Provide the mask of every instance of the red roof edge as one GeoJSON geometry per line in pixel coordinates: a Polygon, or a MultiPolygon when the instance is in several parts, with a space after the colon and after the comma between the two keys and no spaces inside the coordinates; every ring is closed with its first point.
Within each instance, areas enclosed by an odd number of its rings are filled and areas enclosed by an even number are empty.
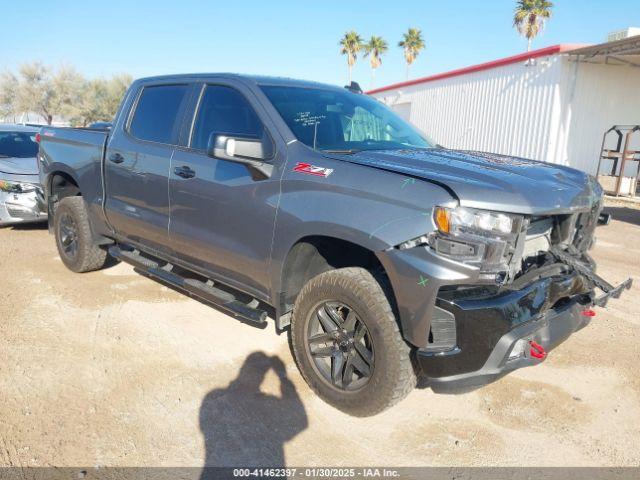
{"type": "Polygon", "coordinates": [[[583,44],[560,44],[500,59],[459,69],[416,79],[397,83],[382,87],[370,90],[366,94],[373,94],[385,91],[448,78],[485,70],[520,62],[535,58],[563,53],[586,46],[583,44]]]}

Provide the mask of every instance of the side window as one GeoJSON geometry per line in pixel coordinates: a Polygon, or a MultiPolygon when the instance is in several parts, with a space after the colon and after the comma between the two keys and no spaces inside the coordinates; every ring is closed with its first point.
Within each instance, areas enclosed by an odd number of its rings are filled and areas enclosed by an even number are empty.
{"type": "Polygon", "coordinates": [[[178,112],[188,90],[188,85],[165,85],[144,87],[129,127],[129,131],[134,137],[143,140],[168,144],[177,144],[177,130],[179,126],[178,112]]]}
{"type": "Polygon", "coordinates": [[[242,94],[232,88],[223,86],[207,86],[204,92],[194,124],[191,148],[205,150],[211,132],[233,136],[246,137],[261,139],[264,134],[264,128],[256,113],[242,94]]]}

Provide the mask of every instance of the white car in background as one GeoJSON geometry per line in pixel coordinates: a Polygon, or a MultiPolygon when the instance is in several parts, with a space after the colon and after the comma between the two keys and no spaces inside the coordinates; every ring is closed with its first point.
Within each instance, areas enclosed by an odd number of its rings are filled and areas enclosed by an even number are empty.
{"type": "Polygon", "coordinates": [[[40,185],[37,159],[38,147],[36,136],[39,131],[39,127],[35,127],[20,125],[0,124],[0,226],[31,222],[39,222],[48,220],[42,190],[40,185]]]}

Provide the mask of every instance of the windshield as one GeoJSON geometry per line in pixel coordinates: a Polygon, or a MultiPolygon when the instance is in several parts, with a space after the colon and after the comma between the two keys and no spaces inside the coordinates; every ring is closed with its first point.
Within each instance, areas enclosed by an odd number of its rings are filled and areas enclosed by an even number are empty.
{"type": "Polygon", "coordinates": [[[0,158],[5,157],[24,158],[37,157],[38,145],[35,140],[35,133],[27,132],[6,132],[0,131],[0,158]]]}
{"type": "Polygon", "coordinates": [[[414,148],[429,148],[433,146],[422,134],[384,105],[370,97],[348,91],[282,86],[261,86],[262,89],[298,140],[316,150],[350,153],[365,150],[376,150],[414,148]]]}

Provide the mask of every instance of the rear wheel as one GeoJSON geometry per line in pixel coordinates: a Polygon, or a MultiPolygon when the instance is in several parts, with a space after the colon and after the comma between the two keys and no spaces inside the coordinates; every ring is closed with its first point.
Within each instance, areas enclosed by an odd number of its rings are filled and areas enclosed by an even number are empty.
{"type": "Polygon", "coordinates": [[[405,397],[415,387],[416,379],[411,361],[410,347],[403,340],[387,297],[378,281],[366,269],[351,267],[323,273],[309,281],[299,294],[294,307],[292,322],[292,344],[297,363],[306,381],[323,400],[341,410],[354,416],[370,416],[385,410],[405,397]]]}
{"type": "Polygon", "coordinates": [[[67,268],[78,273],[96,270],[103,267],[107,258],[107,253],[93,242],[88,216],[82,197],[64,197],[59,203],[55,211],[54,220],[54,230],[58,251],[61,259],[67,268]]]}

